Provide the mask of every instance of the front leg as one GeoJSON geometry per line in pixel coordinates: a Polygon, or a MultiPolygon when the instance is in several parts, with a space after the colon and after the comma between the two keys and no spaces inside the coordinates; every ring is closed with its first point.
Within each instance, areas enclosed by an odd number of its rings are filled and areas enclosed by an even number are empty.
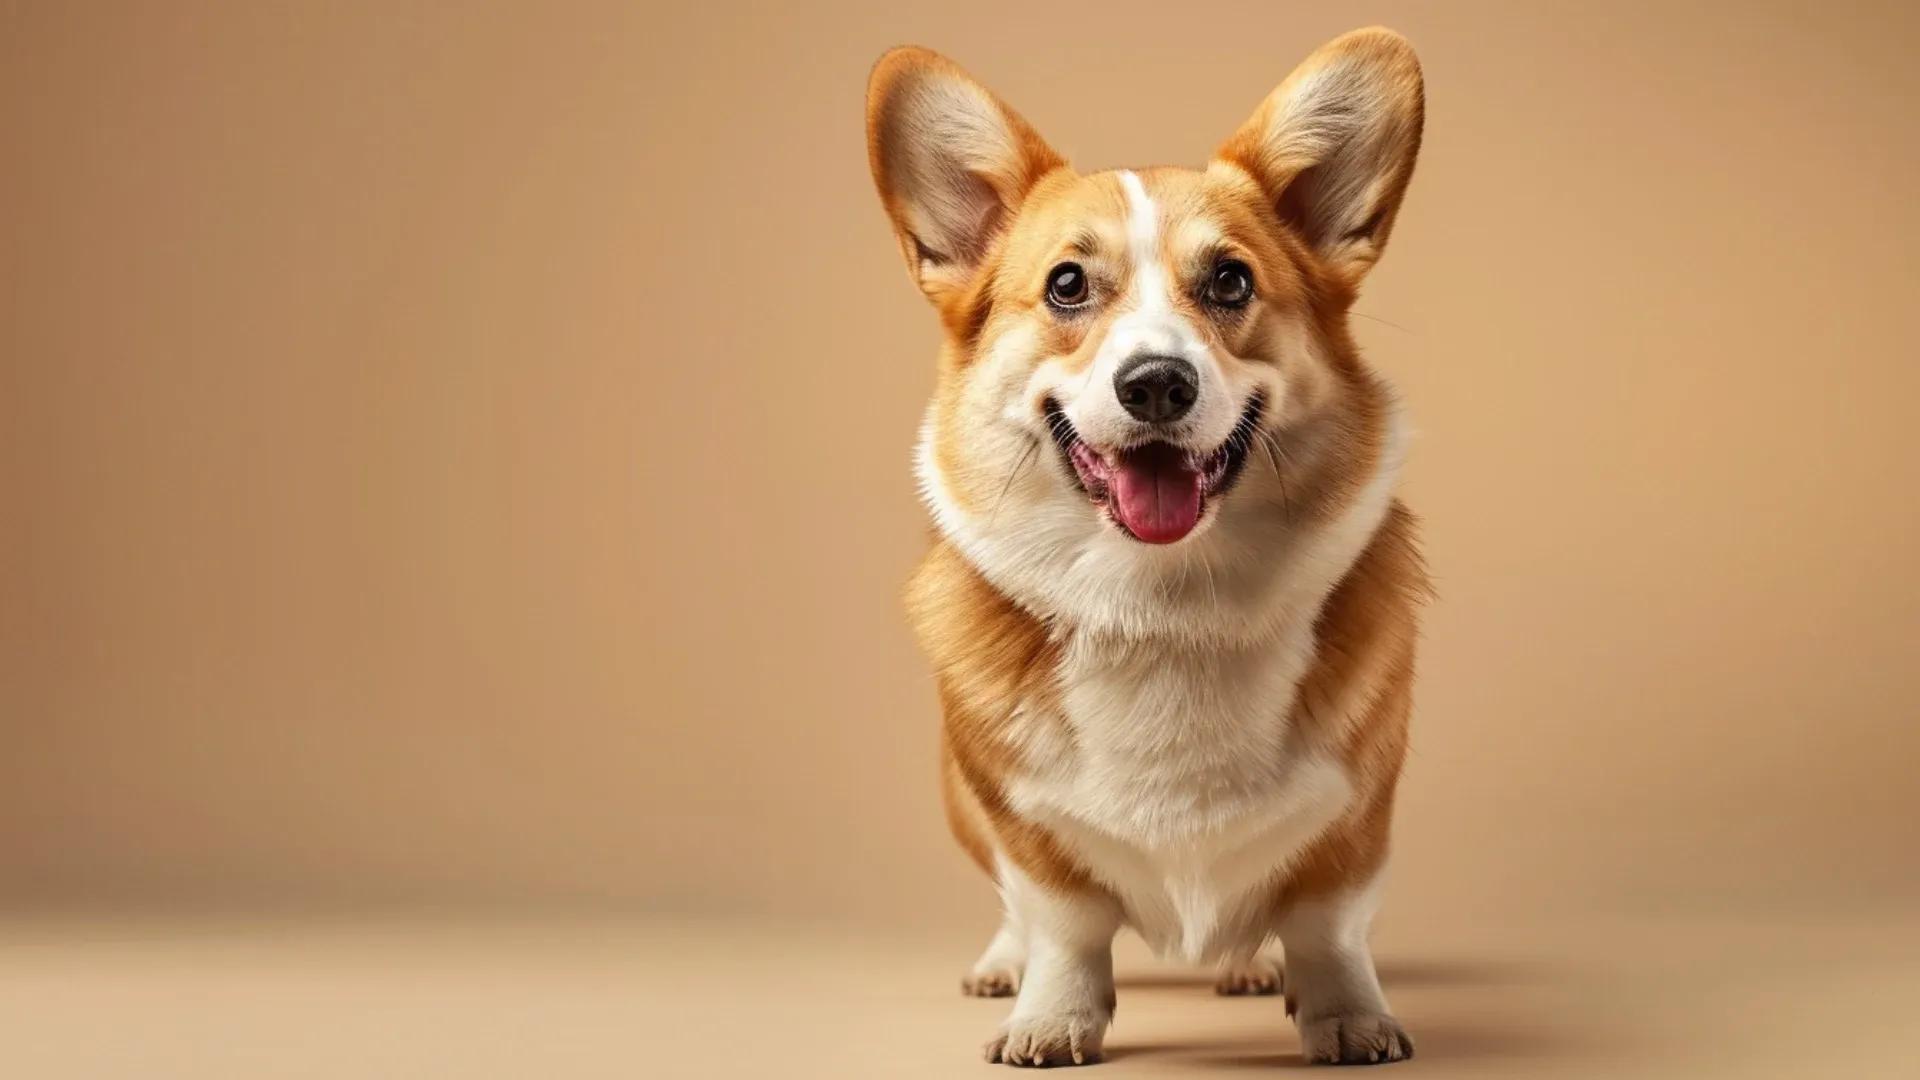
{"type": "Polygon", "coordinates": [[[1413,1043],[1399,1022],[1389,1013],[1366,939],[1377,903],[1377,889],[1371,886],[1297,899],[1281,919],[1279,929],[1285,952],[1285,992],[1288,1011],[1295,1019],[1300,1032],[1304,1057],[1309,1063],[1356,1064],[1397,1061],[1413,1056],[1413,1043]]]}
{"type": "Polygon", "coordinates": [[[1002,892],[1011,917],[1027,930],[1027,961],[1014,1007],[997,1036],[984,1047],[987,1060],[1021,1067],[1097,1062],[1114,1008],[1111,942],[1122,920],[1119,906],[1111,896],[1088,885],[1064,889],[1040,885],[1002,859],[1000,870],[1002,892]]]}

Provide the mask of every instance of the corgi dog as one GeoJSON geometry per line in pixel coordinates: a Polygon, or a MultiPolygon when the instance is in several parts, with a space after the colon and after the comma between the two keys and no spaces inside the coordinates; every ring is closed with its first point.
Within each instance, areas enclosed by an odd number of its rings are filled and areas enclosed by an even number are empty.
{"type": "Polygon", "coordinates": [[[1349,329],[1349,306],[1390,235],[1422,141],[1424,80],[1413,49],[1395,32],[1369,28],[1323,45],[1269,95],[1202,170],[1161,167],[1079,174],[1020,116],[948,59],[916,46],[889,51],[873,69],[866,103],[871,171],[912,277],[937,310],[944,335],[936,388],[920,429],[916,473],[936,534],[907,591],[910,620],[934,670],[943,713],[943,793],[953,835],[998,887],[1005,918],[962,986],[971,994],[1016,997],[986,1056],[1011,1066],[1098,1061],[1115,1005],[1110,942],[1127,925],[1164,955],[1219,966],[1222,992],[1272,992],[1280,982],[1310,1063],[1386,1062],[1410,1057],[1414,1045],[1384,999],[1366,939],[1381,891],[1395,788],[1406,750],[1418,612],[1429,589],[1410,514],[1394,497],[1404,435],[1393,391],[1363,363],[1349,329]],[[1260,951],[1276,936],[1284,949],[1285,977],[1260,951]]]}

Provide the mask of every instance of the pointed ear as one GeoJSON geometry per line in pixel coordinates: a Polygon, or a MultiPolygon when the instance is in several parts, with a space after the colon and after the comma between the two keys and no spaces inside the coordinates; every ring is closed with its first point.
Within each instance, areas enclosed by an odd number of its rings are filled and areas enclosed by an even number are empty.
{"type": "Polygon", "coordinates": [[[1218,151],[1217,157],[1245,169],[1258,182],[1280,215],[1348,285],[1357,285],[1384,248],[1411,175],[1421,140],[1424,111],[1423,80],[1419,63],[1409,43],[1391,30],[1372,28],[1348,33],[1319,48],[1270,94],[1249,119],[1218,151]]]}
{"type": "Polygon", "coordinates": [[[949,60],[929,50],[908,45],[887,52],[872,71],[867,98],[867,126],[870,163],[878,191],[893,224],[911,273],[927,295],[936,302],[965,286],[1036,181],[1064,162],[1022,118],[949,60]]]}

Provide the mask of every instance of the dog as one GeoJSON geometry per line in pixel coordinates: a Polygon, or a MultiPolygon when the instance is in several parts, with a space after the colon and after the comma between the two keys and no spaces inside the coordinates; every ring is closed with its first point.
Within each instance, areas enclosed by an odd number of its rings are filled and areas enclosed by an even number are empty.
{"type": "Polygon", "coordinates": [[[870,168],[912,277],[937,310],[943,331],[936,388],[919,430],[916,472],[935,538],[906,590],[909,619],[934,671],[943,714],[942,788],[951,832],[1000,892],[1005,921],[962,984],[967,993],[1016,998],[986,1054],[989,1061],[1034,1066],[1098,1061],[1115,1005],[1110,941],[1128,925],[1163,955],[1219,966],[1222,992],[1283,992],[1310,1063],[1367,1063],[1409,1058],[1414,1044],[1383,998],[1366,937],[1380,897],[1394,794],[1406,751],[1418,616],[1429,589],[1413,517],[1394,495],[1405,438],[1394,392],[1362,362],[1347,323],[1358,287],[1386,245],[1416,162],[1424,124],[1423,74],[1410,44],[1392,31],[1368,28],[1321,46],[1259,105],[1203,170],[1162,167],[1077,174],[1023,118],[945,57],[917,46],[892,49],[873,68],[866,103],[870,168]],[[1276,936],[1284,949],[1285,977],[1260,951],[1276,936]]]}

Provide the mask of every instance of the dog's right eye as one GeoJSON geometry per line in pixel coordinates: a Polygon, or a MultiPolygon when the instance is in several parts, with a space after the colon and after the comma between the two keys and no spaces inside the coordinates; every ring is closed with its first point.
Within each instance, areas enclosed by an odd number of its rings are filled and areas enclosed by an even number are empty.
{"type": "Polygon", "coordinates": [[[1056,308],[1076,308],[1088,300],[1090,291],[1087,277],[1082,267],[1075,263],[1068,262],[1057,265],[1049,274],[1047,289],[1047,301],[1056,308]]]}

